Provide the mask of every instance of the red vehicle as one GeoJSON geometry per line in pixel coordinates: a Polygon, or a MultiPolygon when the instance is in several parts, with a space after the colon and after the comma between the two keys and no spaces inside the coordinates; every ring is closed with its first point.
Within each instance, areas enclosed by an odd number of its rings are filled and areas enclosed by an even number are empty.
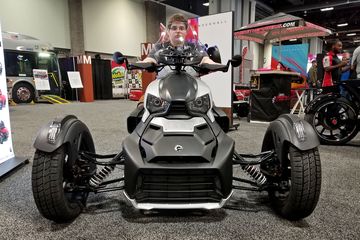
{"type": "Polygon", "coordinates": [[[129,95],[129,99],[134,101],[138,101],[141,97],[143,94],[143,93],[142,89],[131,89],[129,95]]]}
{"type": "Polygon", "coordinates": [[[234,91],[236,95],[238,101],[248,101],[250,96],[250,91],[251,93],[250,87],[246,85],[234,85],[234,91]]]}

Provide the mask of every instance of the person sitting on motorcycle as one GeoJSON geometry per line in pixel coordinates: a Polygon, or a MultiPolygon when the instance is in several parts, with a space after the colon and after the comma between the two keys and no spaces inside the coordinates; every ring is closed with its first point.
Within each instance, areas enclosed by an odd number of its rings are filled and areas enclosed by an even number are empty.
{"type": "MultiPolygon", "coordinates": [[[[143,60],[138,62],[158,64],[155,55],[159,50],[171,47],[175,49],[181,49],[189,47],[190,48],[203,48],[195,43],[188,43],[184,40],[187,34],[188,27],[187,18],[183,15],[178,13],[173,15],[169,18],[167,26],[167,35],[161,39],[165,39],[165,43],[160,41],[156,43],[152,49],[147,57],[143,60]]],[[[201,51],[202,55],[202,60],[200,64],[206,63],[211,64],[219,64],[211,60],[205,50],[201,51]]],[[[163,70],[159,72],[157,77],[160,78],[166,75],[168,71],[164,68],[163,70]]],[[[186,68],[187,72],[192,75],[197,76],[197,73],[191,68],[186,68]]],[[[144,94],[139,100],[138,107],[142,106],[144,101],[144,94]]]]}
{"type": "MultiPolygon", "coordinates": [[[[139,62],[144,62],[157,64],[155,57],[156,52],[160,50],[165,48],[172,47],[175,49],[190,47],[190,48],[195,47],[202,47],[194,43],[187,43],[185,40],[187,33],[188,26],[187,19],[184,15],[178,13],[173,15],[169,19],[167,26],[167,31],[168,37],[164,38],[169,40],[165,42],[160,42],[156,43],[146,58],[139,62]]],[[[218,64],[210,59],[208,55],[205,50],[201,53],[203,54],[200,64],[204,63],[213,64],[218,64]]]]}

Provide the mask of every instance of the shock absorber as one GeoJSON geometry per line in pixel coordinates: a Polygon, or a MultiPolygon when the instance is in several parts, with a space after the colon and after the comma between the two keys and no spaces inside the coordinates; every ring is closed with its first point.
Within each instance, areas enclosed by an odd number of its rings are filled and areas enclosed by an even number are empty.
{"type": "Polygon", "coordinates": [[[110,175],[110,174],[115,168],[115,164],[113,165],[111,165],[103,167],[100,171],[93,176],[92,177],[89,181],[89,184],[93,187],[98,187],[103,181],[106,177],[110,175]]]}
{"type": "Polygon", "coordinates": [[[247,166],[242,166],[242,169],[255,180],[258,185],[260,185],[260,186],[265,184],[267,180],[265,175],[260,172],[255,166],[251,165],[245,165],[247,166]]]}

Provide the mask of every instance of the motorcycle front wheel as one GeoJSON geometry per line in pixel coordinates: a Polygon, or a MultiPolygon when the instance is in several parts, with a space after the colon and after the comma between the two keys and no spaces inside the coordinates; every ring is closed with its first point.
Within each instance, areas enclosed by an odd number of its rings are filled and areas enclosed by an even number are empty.
{"type": "Polygon", "coordinates": [[[321,168],[319,152],[317,148],[304,151],[299,150],[293,146],[289,146],[285,155],[283,155],[287,158],[282,161],[281,174],[276,180],[274,179],[273,184],[277,185],[276,188],[269,190],[269,196],[272,204],[276,212],[285,218],[291,220],[298,220],[309,216],[314,210],[318,202],[321,188],[321,168]]]}

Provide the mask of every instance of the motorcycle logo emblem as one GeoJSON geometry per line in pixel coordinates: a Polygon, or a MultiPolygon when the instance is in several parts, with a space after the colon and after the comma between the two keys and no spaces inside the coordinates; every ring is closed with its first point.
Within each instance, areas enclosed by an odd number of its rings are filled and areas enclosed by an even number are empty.
{"type": "Polygon", "coordinates": [[[183,147],[180,145],[176,145],[174,149],[176,149],[174,150],[178,152],[183,150],[183,147]]]}

